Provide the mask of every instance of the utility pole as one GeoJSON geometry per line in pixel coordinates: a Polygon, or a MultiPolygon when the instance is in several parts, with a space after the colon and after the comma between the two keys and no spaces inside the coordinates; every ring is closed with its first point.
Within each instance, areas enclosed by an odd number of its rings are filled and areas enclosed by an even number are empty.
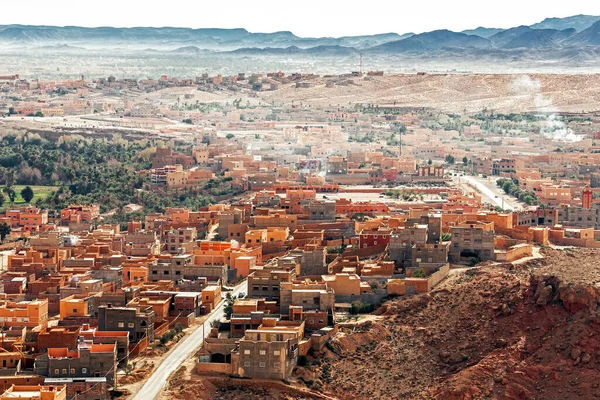
{"type": "Polygon", "coordinates": [[[148,327],[146,327],[145,330],[146,336],[146,340],[145,355],[147,358],[148,349],[150,342],[148,334],[148,327]]]}

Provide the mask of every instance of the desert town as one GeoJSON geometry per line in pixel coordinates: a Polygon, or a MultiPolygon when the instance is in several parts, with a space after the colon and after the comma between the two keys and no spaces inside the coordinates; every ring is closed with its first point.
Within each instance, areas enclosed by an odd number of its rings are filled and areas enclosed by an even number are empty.
{"type": "MultiPolygon", "coordinates": [[[[387,320],[446,295],[458,297],[436,307],[462,307],[459,289],[470,295],[469,283],[482,293],[472,304],[495,295],[485,281],[515,292],[514,299],[501,301],[489,318],[510,318],[520,312],[518,296],[535,298],[528,311],[566,301],[559,295],[559,261],[575,249],[592,257],[600,246],[600,115],[594,112],[560,113],[548,109],[521,113],[475,101],[459,115],[442,107],[412,107],[390,99],[389,103],[348,102],[347,98],[332,96],[325,101],[295,100],[289,93],[352,87],[387,80],[382,71],[323,77],[281,73],[144,80],[109,78],[48,82],[14,76],[0,76],[0,187],[1,281],[0,316],[2,340],[0,398],[103,400],[111,398],[237,398],[235,390],[246,386],[245,398],[261,398],[260,385],[270,385],[285,398],[369,398],[369,393],[347,377],[361,362],[385,338],[400,335],[387,320]],[[85,164],[104,164],[129,180],[114,193],[103,193],[88,182],[113,172],[85,164]],[[555,271],[553,277],[525,275],[524,266],[555,271]],[[77,158],[83,145],[97,152],[77,158]]],[[[457,382],[444,386],[437,376],[427,388],[424,380],[398,375],[395,379],[404,386],[376,395],[394,398],[459,398],[468,391],[457,382]]],[[[487,356],[462,352],[440,355],[443,364],[457,375],[487,356]]],[[[563,350],[566,359],[586,368],[600,356],[572,343],[563,350]]],[[[526,75],[508,78],[518,97],[529,88],[533,79],[526,75]]],[[[571,298],[569,311],[579,312],[587,308],[571,298]]],[[[507,337],[497,348],[503,351],[516,344],[507,337]]],[[[508,385],[503,377],[493,376],[494,388],[508,385]]],[[[420,317],[411,313],[402,318],[418,326],[420,317]]],[[[547,392],[538,388],[523,393],[537,398],[547,392]]],[[[411,80],[439,79],[433,75],[417,74],[411,80]]]]}

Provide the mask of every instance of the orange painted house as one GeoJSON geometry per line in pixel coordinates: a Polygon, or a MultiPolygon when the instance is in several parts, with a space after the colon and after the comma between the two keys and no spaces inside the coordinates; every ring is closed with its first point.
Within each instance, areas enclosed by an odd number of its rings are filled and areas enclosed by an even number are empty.
{"type": "Polygon", "coordinates": [[[43,299],[45,300],[23,301],[18,303],[6,302],[0,305],[0,326],[6,327],[19,326],[31,327],[31,328],[39,326],[47,326],[48,316],[48,299],[43,299]]]}

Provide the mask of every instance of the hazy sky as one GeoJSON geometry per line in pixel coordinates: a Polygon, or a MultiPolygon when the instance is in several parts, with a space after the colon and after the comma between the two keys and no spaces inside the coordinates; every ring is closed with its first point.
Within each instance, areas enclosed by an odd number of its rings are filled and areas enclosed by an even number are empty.
{"type": "Polygon", "coordinates": [[[252,32],[268,32],[288,30],[300,36],[339,36],[395,32],[400,33],[413,32],[418,33],[439,29],[448,29],[458,31],[479,26],[505,28],[538,22],[547,17],[561,17],[579,14],[600,15],[600,0],[505,0],[493,2],[482,0],[371,0],[367,1],[311,0],[292,1],[270,0],[230,0],[226,1],[204,0],[170,0],[166,1],[144,0],[105,0],[98,2],[82,0],[23,0],[17,9],[0,13],[0,25],[11,24],[101,26],[130,27],[135,26],[171,26],[201,28],[215,27],[222,28],[245,28],[252,32]]]}

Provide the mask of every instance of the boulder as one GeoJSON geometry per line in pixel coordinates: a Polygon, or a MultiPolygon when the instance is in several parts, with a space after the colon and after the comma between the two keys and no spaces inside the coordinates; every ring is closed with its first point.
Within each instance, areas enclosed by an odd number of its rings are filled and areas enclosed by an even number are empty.
{"type": "Polygon", "coordinates": [[[538,288],[536,291],[536,304],[542,306],[548,304],[552,299],[552,294],[553,290],[552,286],[548,285],[544,285],[541,281],[539,286],[538,284],[538,288]],[[543,287],[539,287],[543,285],[543,287]]]}

